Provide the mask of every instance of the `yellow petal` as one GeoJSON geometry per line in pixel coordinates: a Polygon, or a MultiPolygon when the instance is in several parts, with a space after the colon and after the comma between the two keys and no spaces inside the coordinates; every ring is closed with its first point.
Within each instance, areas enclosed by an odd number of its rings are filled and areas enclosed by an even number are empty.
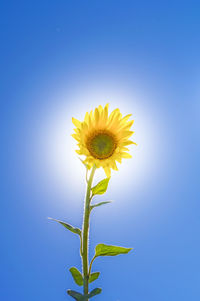
{"type": "Polygon", "coordinates": [[[80,136],[77,134],[72,134],[71,136],[79,142],[81,141],[80,136]]]}
{"type": "Polygon", "coordinates": [[[107,120],[108,114],[108,110],[109,104],[106,104],[105,108],[104,106],[104,118],[106,118],[107,120]]]}
{"type": "Polygon", "coordinates": [[[86,122],[82,122],[81,126],[82,128],[83,133],[87,131],[88,130],[88,126],[86,122]]]}
{"type": "Polygon", "coordinates": [[[120,133],[121,138],[126,138],[127,139],[131,136],[133,135],[134,131],[122,131],[124,132],[120,133]]]}
{"type": "Polygon", "coordinates": [[[93,117],[93,111],[91,110],[90,114],[89,112],[88,123],[88,127],[91,128],[92,127],[93,117]]]}
{"type": "Polygon", "coordinates": [[[103,111],[103,108],[100,104],[98,107],[99,112],[100,116],[103,111]]]}
{"type": "Polygon", "coordinates": [[[127,115],[121,119],[123,120],[121,121],[125,122],[133,115],[131,114],[129,114],[127,115]]]}
{"type": "Polygon", "coordinates": [[[123,151],[128,151],[130,150],[126,147],[120,147],[120,150],[123,151]]]}
{"type": "Polygon", "coordinates": [[[89,117],[89,113],[87,111],[85,115],[84,121],[88,124],[89,117]]]}
{"type": "Polygon", "coordinates": [[[80,129],[78,128],[74,128],[75,133],[80,134],[80,129]]]}
{"type": "Polygon", "coordinates": [[[123,158],[132,158],[132,157],[129,153],[123,152],[121,154],[122,159],[123,158]]]}
{"type": "Polygon", "coordinates": [[[75,126],[79,128],[81,127],[81,122],[75,118],[73,117],[72,116],[72,121],[75,126]]]}
{"type": "Polygon", "coordinates": [[[89,154],[89,152],[85,147],[81,147],[83,148],[80,148],[81,154],[85,155],[86,156],[90,155],[89,154]]]}
{"type": "Polygon", "coordinates": [[[104,171],[105,171],[107,177],[110,177],[111,175],[111,171],[109,167],[104,167],[104,171]]]}
{"type": "Polygon", "coordinates": [[[108,103],[104,108],[101,114],[99,126],[102,128],[106,128],[107,124],[108,116],[108,103]]]}
{"type": "Polygon", "coordinates": [[[117,156],[116,159],[116,161],[120,163],[121,165],[122,161],[121,156],[117,156]]]}
{"type": "Polygon", "coordinates": [[[121,125],[120,130],[129,130],[132,125],[133,125],[134,121],[133,119],[132,121],[122,124],[122,127],[121,125]]]}
{"type": "Polygon", "coordinates": [[[99,121],[99,110],[96,108],[94,113],[95,123],[97,125],[99,121]]]}
{"type": "Polygon", "coordinates": [[[113,170],[119,171],[118,170],[115,160],[114,162],[113,160],[112,165],[113,170]]]}
{"type": "Polygon", "coordinates": [[[120,113],[120,111],[117,107],[117,109],[113,110],[110,115],[109,118],[109,122],[112,122],[113,119],[117,113],[120,113]]]}
{"type": "Polygon", "coordinates": [[[126,140],[128,141],[124,141],[120,143],[121,146],[125,146],[133,144],[138,145],[136,143],[130,140],[126,140]]]}

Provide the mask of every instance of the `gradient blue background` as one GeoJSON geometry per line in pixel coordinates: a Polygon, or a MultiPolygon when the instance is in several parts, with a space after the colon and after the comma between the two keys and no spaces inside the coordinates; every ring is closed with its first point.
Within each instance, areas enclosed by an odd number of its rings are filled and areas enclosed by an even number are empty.
{"type": "Polygon", "coordinates": [[[81,226],[84,191],[84,171],[76,158],[76,153],[71,154],[71,116],[82,118],[82,113],[100,103],[110,102],[112,108],[119,106],[125,114],[132,112],[135,119],[136,139],[139,147],[132,149],[133,160],[126,160],[118,173],[113,174],[107,195],[103,199],[114,199],[113,204],[98,208],[92,216],[90,256],[96,243],[102,242],[134,247],[133,252],[123,256],[95,260],[94,269],[101,272],[101,276],[92,287],[100,286],[104,291],[94,300],[117,301],[133,300],[142,301],[200,301],[200,242],[199,229],[200,225],[199,160],[200,143],[199,138],[199,127],[200,106],[199,102],[200,56],[200,1],[104,1],[79,1],[75,0],[47,1],[31,1],[2,1],[0,6],[1,38],[0,74],[1,90],[1,200],[0,297],[2,301],[19,300],[38,301],[71,300],[65,289],[79,289],[74,285],[68,270],[72,265],[79,266],[78,239],[59,225],[48,221],[47,216],[63,219],[77,226],[81,226]],[[78,164],[68,164],[72,155],[78,164]]]}

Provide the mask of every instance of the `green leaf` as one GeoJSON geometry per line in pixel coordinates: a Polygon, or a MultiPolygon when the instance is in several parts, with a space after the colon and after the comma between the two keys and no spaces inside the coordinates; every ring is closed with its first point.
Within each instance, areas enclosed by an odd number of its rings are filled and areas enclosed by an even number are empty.
{"type": "Polygon", "coordinates": [[[105,202],[101,202],[90,206],[90,210],[91,210],[96,207],[106,204],[111,203],[111,201],[103,201],[105,202]]]}
{"type": "Polygon", "coordinates": [[[98,279],[98,278],[100,274],[100,272],[95,272],[91,274],[89,278],[89,283],[91,283],[97,279],[98,279]]]}
{"type": "Polygon", "coordinates": [[[77,285],[82,286],[83,286],[83,277],[79,270],[77,268],[73,267],[72,266],[69,270],[71,273],[73,278],[77,285]]]}
{"type": "Polygon", "coordinates": [[[81,235],[81,230],[78,228],[76,228],[67,223],[64,222],[56,219],[51,218],[47,218],[54,221],[55,221],[59,223],[69,230],[70,231],[74,233],[79,235],[80,237],[81,235]]]}
{"type": "Polygon", "coordinates": [[[107,189],[110,178],[111,177],[107,178],[106,178],[101,181],[95,186],[90,190],[92,190],[92,194],[95,195],[99,194],[100,195],[105,193],[107,189]]]}
{"type": "Polygon", "coordinates": [[[89,294],[85,295],[83,295],[77,292],[72,290],[68,290],[67,293],[76,300],[79,301],[84,301],[88,300],[88,299],[93,297],[101,293],[102,289],[100,288],[95,288],[97,289],[93,289],[89,294]]]}
{"type": "Polygon", "coordinates": [[[96,288],[94,289],[88,294],[88,298],[92,298],[92,297],[97,295],[101,293],[102,291],[102,289],[100,288],[96,288]]]}
{"type": "Polygon", "coordinates": [[[116,246],[102,244],[98,244],[95,249],[95,257],[102,256],[115,256],[121,254],[125,254],[132,250],[132,248],[127,248],[116,246]]]}
{"type": "Polygon", "coordinates": [[[75,300],[80,301],[85,301],[86,299],[87,298],[83,295],[75,291],[71,290],[67,290],[68,295],[69,295],[75,299],[75,300]]]}

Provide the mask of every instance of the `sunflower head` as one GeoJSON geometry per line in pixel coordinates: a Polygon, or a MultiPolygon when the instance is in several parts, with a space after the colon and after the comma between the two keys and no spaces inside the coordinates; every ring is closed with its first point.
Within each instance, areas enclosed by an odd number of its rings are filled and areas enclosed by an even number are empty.
{"type": "Polygon", "coordinates": [[[134,121],[130,121],[131,114],[127,115],[123,118],[119,109],[115,109],[109,116],[108,113],[108,103],[103,109],[101,105],[93,111],[92,110],[89,114],[88,111],[85,115],[84,121],[82,122],[72,117],[72,122],[77,127],[73,130],[76,132],[72,135],[78,142],[79,149],[76,152],[80,155],[84,155],[85,157],[84,163],[86,163],[89,168],[95,164],[97,168],[103,167],[107,176],[109,177],[111,173],[111,169],[118,170],[116,165],[116,161],[121,164],[122,158],[131,158],[131,155],[126,151],[130,150],[126,147],[131,144],[137,144],[129,139],[134,132],[129,130],[131,127],[134,121]]]}

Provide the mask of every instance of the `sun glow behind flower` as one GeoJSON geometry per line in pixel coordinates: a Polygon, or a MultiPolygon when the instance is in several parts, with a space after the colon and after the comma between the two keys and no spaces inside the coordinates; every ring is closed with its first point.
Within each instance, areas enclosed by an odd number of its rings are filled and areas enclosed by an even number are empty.
{"type": "MultiPolygon", "coordinates": [[[[71,136],[74,127],[71,121],[71,116],[75,116],[82,121],[86,110],[91,110],[100,104],[105,105],[108,101],[110,105],[109,112],[118,107],[121,109],[123,116],[131,112],[134,120],[134,140],[138,145],[132,145],[129,147],[132,160],[124,160],[122,164],[118,164],[119,174],[112,170],[112,180],[115,184],[115,192],[120,188],[120,184],[125,178],[127,187],[134,183],[135,187],[135,192],[145,186],[159,167],[162,150],[162,146],[157,144],[160,141],[161,135],[154,119],[154,117],[157,112],[148,107],[140,106],[144,99],[136,95],[115,89],[101,93],[98,89],[89,92],[85,90],[78,92],[55,97],[59,100],[55,106],[46,112],[46,116],[40,128],[40,139],[43,156],[41,160],[45,160],[45,168],[41,172],[43,175],[51,178],[59,191],[66,191],[66,182],[71,189],[77,189],[77,185],[81,185],[85,170],[74,151],[77,149],[76,142],[71,136]],[[69,106],[69,99],[71,99],[71,103],[69,106]]],[[[97,173],[97,180],[105,175],[102,168],[97,173]]],[[[85,188],[80,186],[80,190],[85,188]]]]}

